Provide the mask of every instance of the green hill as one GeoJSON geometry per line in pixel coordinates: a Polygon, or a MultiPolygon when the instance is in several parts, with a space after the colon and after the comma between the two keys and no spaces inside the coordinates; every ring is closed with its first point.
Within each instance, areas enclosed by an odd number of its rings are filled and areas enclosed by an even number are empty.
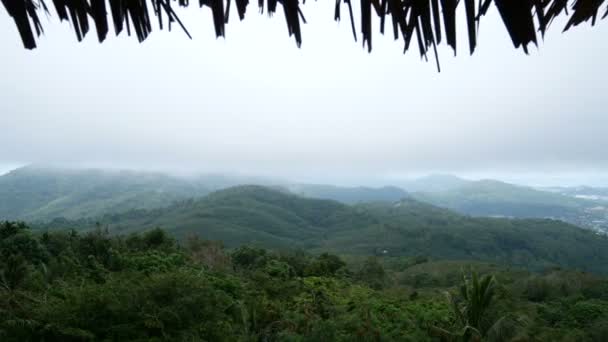
{"type": "Polygon", "coordinates": [[[84,170],[63,169],[47,167],[28,166],[13,171],[0,177],[0,219],[9,220],[19,219],[28,220],[48,220],[58,217],[64,217],[70,219],[97,216],[107,213],[123,212],[134,209],[150,209],[169,205],[175,201],[207,194],[209,189],[197,181],[180,179],[161,174],[124,171],[84,170]]]}
{"type": "Polygon", "coordinates": [[[424,192],[411,194],[415,198],[439,206],[449,208],[462,213],[477,216],[501,216],[527,218],[525,217],[539,218],[550,217],[561,218],[576,215],[583,209],[593,205],[591,202],[555,193],[537,190],[527,187],[514,185],[492,180],[482,180],[469,183],[453,189],[439,192],[424,192]]]}
{"type": "Polygon", "coordinates": [[[323,247],[345,253],[349,252],[363,253],[373,245],[378,250],[389,255],[399,256],[406,255],[410,256],[421,255],[442,259],[466,259],[479,260],[537,268],[558,265],[605,272],[608,268],[602,265],[600,260],[606,260],[608,253],[604,250],[608,245],[607,239],[594,233],[560,221],[545,219],[511,219],[462,216],[446,210],[430,206],[413,200],[398,203],[392,206],[366,206],[366,212],[375,217],[380,224],[373,226],[368,226],[354,234],[336,233],[323,247]]]}
{"type": "Polygon", "coordinates": [[[399,182],[399,186],[409,192],[441,192],[450,190],[464,186],[472,182],[471,181],[456,176],[445,174],[432,174],[430,175],[405,181],[399,182]]]}
{"type": "Polygon", "coordinates": [[[387,186],[379,188],[361,187],[341,187],[329,185],[309,184],[288,185],[289,190],[294,193],[301,196],[313,198],[328,199],[338,201],[347,204],[355,204],[359,203],[383,201],[392,202],[408,197],[408,193],[398,187],[387,186]]]}
{"type": "Polygon", "coordinates": [[[0,176],[0,220],[9,220],[48,221],[57,218],[66,218],[71,220],[125,212],[138,209],[152,209],[169,206],[174,202],[194,198],[199,198],[214,190],[223,189],[241,184],[281,185],[284,189],[305,197],[328,199],[350,204],[374,201],[396,201],[408,196],[407,193],[396,187],[370,188],[364,187],[340,187],[328,185],[310,185],[306,184],[292,185],[284,181],[255,177],[227,175],[203,175],[188,177],[176,177],[160,173],[125,171],[113,171],[98,169],[71,169],[42,166],[27,166],[0,176]]]}
{"type": "MultiPolygon", "coordinates": [[[[113,231],[122,233],[133,232],[159,227],[163,227],[179,238],[183,238],[190,234],[195,233],[213,240],[222,240],[229,246],[236,246],[247,243],[276,248],[287,247],[293,245],[301,247],[311,247],[318,244],[318,240],[328,233],[328,229],[337,230],[351,228],[351,224],[370,224],[371,217],[359,214],[347,206],[335,201],[303,198],[280,190],[254,185],[244,185],[215,192],[200,200],[188,200],[169,207],[150,211],[133,211],[122,214],[107,215],[97,220],[86,220],[70,224],[80,226],[99,222],[113,231]]],[[[66,225],[62,222],[54,222],[51,226],[66,225]]]]}
{"type": "Polygon", "coordinates": [[[73,222],[56,222],[38,228],[92,228],[96,222],[116,233],[128,233],[161,227],[181,239],[190,234],[196,234],[208,239],[221,240],[229,247],[249,244],[282,249],[304,248],[313,251],[333,251],[341,254],[360,255],[384,254],[392,256],[425,256],[441,259],[477,260],[524,266],[539,269],[557,265],[608,274],[608,239],[560,221],[541,219],[518,219],[478,218],[463,216],[447,210],[409,199],[393,203],[378,203],[350,206],[334,201],[304,198],[286,192],[259,186],[240,186],[215,192],[200,200],[185,201],[163,209],[133,211],[121,214],[107,215],[96,220],[73,222]]]}

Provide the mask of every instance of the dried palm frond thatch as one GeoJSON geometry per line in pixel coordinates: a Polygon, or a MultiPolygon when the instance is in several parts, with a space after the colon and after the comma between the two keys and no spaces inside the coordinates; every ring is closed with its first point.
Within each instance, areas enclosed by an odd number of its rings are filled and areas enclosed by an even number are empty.
{"type": "MultiPolygon", "coordinates": [[[[436,54],[436,46],[444,41],[456,51],[456,12],[461,0],[360,0],[360,29],[364,46],[372,51],[372,14],[380,17],[380,32],[384,33],[386,16],[391,18],[390,26],[395,39],[402,38],[404,45],[404,52],[408,50],[414,37],[421,55],[425,57],[431,47],[436,54]]],[[[537,32],[542,36],[556,17],[563,14],[568,17],[564,31],[589,20],[593,26],[600,14],[602,19],[608,15],[608,6],[602,13],[604,0],[477,0],[463,0],[470,53],[475,51],[480,18],[486,14],[493,1],[516,48],[522,47],[527,54],[529,43],[537,44],[537,32]]],[[[140,42],[146,39],[152,30],[150,11],[154,13],[160,29],[178,24],[188,36],[191,36],[174,11],[174,5],[185,7],[190,5],[190,0],[46,0],[52,2],[58,17],[71,23],[80,42],[90,30],[90,21],[94,25],[100,42],[104,41],[109,30],[109,9],[115,33],[120,34],[124,29],[130,36],[133,31],[140,42]]],[[[45,0],[0,0],[8,13],[14,20],[26,49],[36,48],[36,38],[44,31],[39,18],[41,12],[50,13],[45,0]]],[[[306,22],[298,0],[258,0],[259,9],[271,15],[277,11],[278,4],[282,5],[289,35],[294,37],[298,47],[302,43],[301,24],[306,22]]],[[[215,32],[218,37],[224,36],[230,13],[231,0],[199,0],[199,6],[209,6],[212,12],[215,32]]],[[[351,0],[336,0],[334,19],[340,21],[342,5],[346,5],[355,40],[357,40],[357,32],[351,0]]],[[[239,19],[244,19],[249,0],[234,0],[239,19]]]]}

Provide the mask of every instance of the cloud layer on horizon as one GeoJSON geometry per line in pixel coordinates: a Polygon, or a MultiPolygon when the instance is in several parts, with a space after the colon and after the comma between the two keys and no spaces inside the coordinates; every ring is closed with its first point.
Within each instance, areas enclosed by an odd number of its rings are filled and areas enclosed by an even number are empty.
{"type": "Polygon", "coordinates": [[[0,104],[0,147],[0,164],[41,163],[62,163],[199,169],[205,171],[228,171],[322,179],[360,179],[426,172],[572,174],[599,175],[607,168],[608,118],[605,107],[605,62],[608,58],[605,42],[608,26],[601,20],[593,30],[584,25],[566,34],[552,30],[539,49],[528,56],[514,49],[495,10],[484,20],[477,53],[469,58],[463,48],[455,59],[448,48],[440,50],[443,73],[437,74],[434,64],[421,62],[414,51],[403,57],[400,45],[388,37],[375,36],[374,52],[369,55],[351,40],[349,23],[334,24],[329,16],[332,4],[319,2],[304,5],[308,19],[303,48],[298,50],[284,31],[282,17],[251,16],[244,22],[231,24],[226,40],[214,38],[208,12],[186,11],[182,14],[196,40],[158,31],[142,45],[124,37],[110,39],[99,46],[93,36],[77,45],[68,28],[57,23],[47,26],[47,34],[36,51],[24,51],[9,17],[0,14],[2,37],[0,92],[5,95],[0,104]]]}

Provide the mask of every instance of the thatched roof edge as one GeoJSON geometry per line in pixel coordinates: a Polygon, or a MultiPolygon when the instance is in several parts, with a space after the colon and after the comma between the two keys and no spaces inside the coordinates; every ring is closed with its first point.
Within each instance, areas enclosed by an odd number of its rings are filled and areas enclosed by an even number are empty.
{"type": "MultiPolygon", "coordinates": [[[[191,3],[187,0],[1,0],[7,12],[14,20],[25,48],[30,49],[36,48],[36,39],[44,32],[39,15],[50,12],[47,2],[52,4],[58,17],[71,23],[79,42],[89,33],[91,26],[95,26],[98,39],[101,43],[106,39],[111,24],[117,35],[124,31],[130,35],[134,34],[140,42],[144,41],[152,31],[150,11],[155,16],[160,30],[177,24],[189,36],[186,26],[180,20],[173,9],[175,5],[186,7],[191,3]]],[[[372,33],[371,19],[373,15],[380,17],[380,32],[384,34],[386,25],[396,39],[401,39],[406,53],[413,41],[424,58],[431,49],[437,58],[436,45],[444,43],[456,50],[456,13],[461,0],[360,0],[360,31],[363,44],[372,52],[372,33]],[[392,21],[385,25],[388,16],[392,21]]],[[[603,0],[487,0],[464,0],[469,53],[473,53],[476,47],[480,21],[493,3],[496,7],[516,49],[521,47],[527,54],[529,43],[537,44],[539,36],[543,36],[555,18],[561,15],[568,17],[563,32],[586,21],[594,25],[599,17],[604,18],[608,15],[608,6],[603,10],[603,0]]],[[[283,10],[289,35],[293,36],[298,47],[302,42],[301,24],[306,22],[298,0],[258,0],[259,10],[273,15],[280,4],[283,10]]],[[[199,5],[211,7],[216,37],[224,36],[230,13],[231,0],[199,0],[199,5]]],[[[355,41],[358,39],[356,24],[353,14],[351,0],[336,0],[334,19],[341,20],[343,6],[347,10],[355,41]]],[[[234,0],[239,19],[244,19],[249,0],[234,0]]]]}

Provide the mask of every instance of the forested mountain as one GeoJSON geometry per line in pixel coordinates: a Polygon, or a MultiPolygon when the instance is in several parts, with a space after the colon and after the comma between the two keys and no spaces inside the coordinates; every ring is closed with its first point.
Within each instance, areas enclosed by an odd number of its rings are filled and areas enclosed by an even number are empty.
{"type": "Polygon", "coordinates": [[[563,222],[546,219],[478,218],[464,215],[409,198],[349,205],[336,201],[301,197],[282,187],[244,185],[214,191],[201,198],[178,201],[163,208],[130,210],[75,220],[61,219],[35,224],[33,231],[23,224],[0,221],[0,341],[190,340],[241,341],[575,341],[600,342],[608,338],[608,238],[563,222]]]}
{"type": "Polygon", "coordinates": [[[353,221],[357,224],[372,219],[356,213],[351,207],[335,201],[304,198],[279,189],[250,185],[229,188],[212,193],[199,200],[189,200],[177,203],[169,207],[152,210],[139,210],[118,214],[106,215],[102,217],[73,221],[58,220],[42,226],[56,228],[91,228],[99,224],[117,233],[129,233],[162,226],[175,236],[183,238],[189,234],[196,233],[208,239],[222,241],[229,246],[237,246],[244,243],[260,244],[266,247],[313,246],[329,227],[348,226],[353,221]]]}
{"type": "Polygon", "coordinates": [[[338,201],[344,204],[362,204],[376,202],[393,203],[409,197],[464,214],[476,216],[491,216],[525,218],[554,218],[599,231],[608,231],[608,211],[601,200],[593,200],[588,195],[589,189],[578,195],[573,195],[576,189],[567,189],[546,191],[489,180],[471,181],[448,175],[433,175],[406,182],[401,185],[412,193],[395,186],[378,187],[346,187],[318,184],[300,184],[276,179],[216,174],[180,177],[159,173],[94,169],[70,169],[41,166],[27,166],[0,176],[0,219],[35,221],[48,221],[58,218],[73,220],[127,212],[132,210],[164,208],[176,202],[200,198],[214,191],[244,184],[259,184],[290,192],[303,197],[338,201]]]}
{"type": "Polygon", "coordinates": [[[14,170],[0,177],[0,219],[47,220],[59,217],[72,219],[109,213],[124,212],[133,209],[148,209],[166,206],[175,201],[204,195],[210,192],[210,187],[197,180],[189,180],[172,177],[163,174],[126,171],[112,171],[92,169],[67,169],[39,166],[29,166],[14,170]]]}
{"type": "Polygon", "coordinates": [[[13,171],[0,177],[0,219],[21,219],[31,221],[47,221],[57,218],[77,219],[124,212],[135,209],[152,209],[168,206],[177,201],[201,197],[212,191],[242,184],[258,184],[283,188],[306,197],[329,199],[349,204],[379,201],[396,201],[408,196],[401,188],[391,187],[376,188],[362,187],[342,187],[326,185],[292,184],[286,181],[259,177],[226,175],[221,174],[180,177],[159,173],[94,169],[72,169],[43,166],[27,166],[13,171]]]}
{"type": "Polygon", "coordinates": [[[430,175],[405,181],[399,182],[399,186],[409,192],[432,192],[430,193],[447,191],[464,186],[472,182],[472,181],[461,178],[453,175],[443,174],[432,174],[430,175]]]}
{"type": "Polygon", "coordinates": [[[376,188],[368,187],[343,187],[319,184],[294,184],[286,187],[293,193],[304,197],[335,200],[347,204],[352,204],[383,201],[384,202],[393,202],[408,197],[407,192],[400,188],[392,186],[388,186],[376,188]]]}
{"type": "Polygon", "coordinates": [[[577,227],[558,221],[542,219],[515,220],[492,218],[476,218],[459,215],[451,211],[409,199],[391,203],[378,203],[349,206],[335,201],[303,198],[284,191],[258,186],[239,186],[215,192],[199,200],[188,200],[163,209],[133,211],[121,214],[109,215],[91,220],[71,221],[58,221],[37,227],[42,230],[68,228],[81,229],[101,226],[114,233],[130,233],[160,227],[182,240],[193,233],[208,239],[222,241],[229,247],[250,244],[277,249],[298,247],[312,251],[333,251],[343,254],[360,255],[425,256],[443,259],[471,259],[526,266],[538,269],[557,265],[604,273],[608,273],[608,239],[577,227]]]}
{"type": "Polygon", "coordinates": [[[579,226],[602,232],[608,232],[608,208],[604,207],[602,202],[588,197],[574,196],[567,193],[561,193],[554,190],[550,191],[515,185],[493,180],[482,180],[469,183],[463,186],[440,192],[422,192],[410,194],[413,198],[439,206],[451,209],[463,214],[478,216],[528,218],[550,218],[562,220],[579,226]]]}
{"type": "Polygon", "coordinates": [[[415,198],[435,205],[452,209],[467,214],[479,216],[540,217],[554,217],[567,212],[579,210],[590,204],[585,201],[560,194],[537,190],[528,187],[514,185],[493,180],[482,180],[472,182],[465,185],[441,192],[424,192],[412,194],[415,198]]]}

